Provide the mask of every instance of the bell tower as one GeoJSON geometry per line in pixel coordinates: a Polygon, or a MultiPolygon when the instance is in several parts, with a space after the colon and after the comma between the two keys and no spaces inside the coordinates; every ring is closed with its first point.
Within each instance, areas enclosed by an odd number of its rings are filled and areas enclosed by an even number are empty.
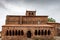
{"type": "Polygon", "coordinates": [[[36,16],[36,11],[26,11],[26,16],[36,16]]]}

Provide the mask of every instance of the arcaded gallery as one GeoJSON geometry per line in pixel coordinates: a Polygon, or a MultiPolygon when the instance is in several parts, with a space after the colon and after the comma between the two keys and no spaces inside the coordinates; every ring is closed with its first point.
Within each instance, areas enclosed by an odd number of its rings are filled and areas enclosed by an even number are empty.
{"type": "Polygon", "coordinates": [[[6,18],[5,22],[6,20],[5,25],[2,26],[2,40],[27,40],[28,38],[33,39],[37,37],[40,38],[51,38],[57,35],[58,35],[57,30],[60,26],[60,24],[58,23],[48,22],[48,16],[44,15],[38,16],[37,14],[36,16],[36,11],[28,11],[27,9],[25,17],[23,14],[23,16],[13,15],[7,15],[6,18]]]}

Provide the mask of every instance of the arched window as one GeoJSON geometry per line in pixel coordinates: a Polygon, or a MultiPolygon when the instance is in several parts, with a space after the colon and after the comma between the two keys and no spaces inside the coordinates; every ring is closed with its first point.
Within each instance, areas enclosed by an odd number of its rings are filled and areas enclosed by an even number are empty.
{"type": "Polygon", "coordinates": [[[18,30],[18,35],[20,35],[20,30],[18,30]]]}
{"type": "Polygon", "coordinates": [[[49,31],[48,29],[48,35],[52,34],[51,33],[50,29],[49,31]]]}
{"type": "Polygon", "coordinates": [[[40,30],[38,30],[38,35],[40,35],[40,30]]]}
{"type": "Polygon", "coordinates": [[[12,34],[14,37],[14,30],[12,30],[12,34]]]}
{"type": "Polygon", "coordinates": [[[36,29],[34,34],[37,35],[37,31],[36,29]]]}
{"type": "Polygon", "coordinates": [[[44,35],[47,35],[47,30],[45,30],[44,35]]]}
{"type": "Polygon", "coordinates": [[[21,31],[21,35],[24,35],[24,33],[22,29],[21,31]]]}
{"type": "Polygon", "coordinates": [[[15,35],[17,35],[17,30],[15,30],[15,35]]]}
{"type": "Polygon", "coordinates": [[[9,30],[9,34],[11,37],[11,30],[9,30]]]}
{"type": "Polygon", "coordinates": [[[6,34],[8,37],[8,31],[7,29],[6,34]]]}
{"type": "Polygon", "coordinates": [[[41,35],[43,35],[43,30],[41,30],[41,35]]]}

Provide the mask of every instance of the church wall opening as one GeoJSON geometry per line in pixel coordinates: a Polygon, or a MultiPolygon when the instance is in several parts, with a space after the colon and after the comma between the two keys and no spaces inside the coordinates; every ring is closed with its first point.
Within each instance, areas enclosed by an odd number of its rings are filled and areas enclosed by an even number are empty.
{"type": "Polygon", "coordinates": [[[27,31],[27,38],[31,38],[31,33],[32,35],[31,31],[27,31]]]}

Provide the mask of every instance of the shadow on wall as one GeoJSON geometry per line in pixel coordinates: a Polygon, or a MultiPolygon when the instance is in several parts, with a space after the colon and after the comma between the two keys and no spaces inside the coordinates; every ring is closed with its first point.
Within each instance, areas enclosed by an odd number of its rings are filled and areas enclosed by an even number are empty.
{"type": "Polygon", "coordinates": [[[1,30],[0,32],[0,39],[1,37],[1,30]]]}
{"type": "Polygon", "coordinates": [[[1,40],[1,30],[0,32],[0,40],[1,40]]]}
{"type": "Polygon", "coordinates": [[[33,38],[33,40],[57,40],[54,38],[49,38],[51,39],[45,38],[39,38],[35,37],[37,38],[33,38]]]}

